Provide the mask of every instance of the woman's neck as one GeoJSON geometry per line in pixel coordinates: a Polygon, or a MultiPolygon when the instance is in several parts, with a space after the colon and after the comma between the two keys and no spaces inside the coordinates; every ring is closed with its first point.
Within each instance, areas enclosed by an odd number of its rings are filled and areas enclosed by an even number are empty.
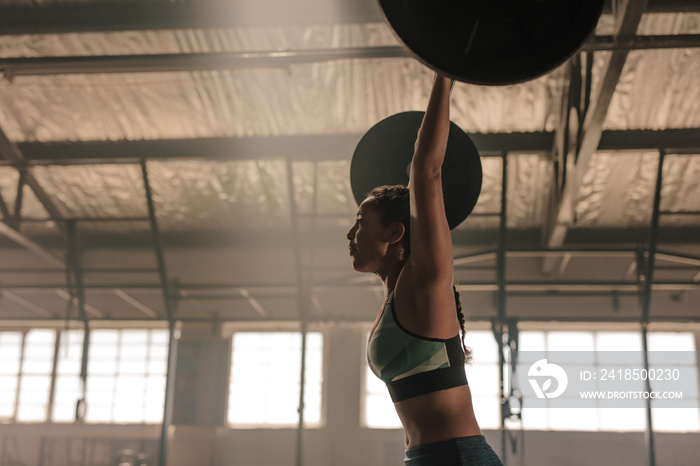
{"type": "Polygon", "coordinates": [[[376,273],[382,281],[384,286],[385,298],[394,290],[401,272],[406,262],[406,259],[401,259],[399,260],[393,261],[384,268],[376,273]]]}

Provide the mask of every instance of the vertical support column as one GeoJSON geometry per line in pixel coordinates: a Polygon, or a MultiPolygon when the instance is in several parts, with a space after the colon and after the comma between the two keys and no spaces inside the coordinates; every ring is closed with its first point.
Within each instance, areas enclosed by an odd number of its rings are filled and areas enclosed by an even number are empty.
{"type": "Polygon", "coordinates": [[[498,320],[505,320],[506,308],[505,271],[507,241],[506,237],[507,233],[506,213],[507,205],[507,153],[503,153],[501,157],[502,159],[502,183],[501,204],[499,230],[499,239],[497,253],[497,279],[498,293],[497,304],[498,320]]]}
{"type": "Polygon", "coordinates": [[[515,416],[520,417],[522,402],[515,377],[516,372],[518,349],[518,337],[517,320],[507,318],[506,262],[507,240],[507,227],[508,153],[502,153],[502,184],[499,235],[497,254],[497,318],[493,325],[493,332],[499,347],[499,385],[501,424],[500,422],[501,438],[501,459],[505,466],[507,462],[507,444],[511,444],[513,452],[516,452],[517,441],[507,429],[505,421],[515,416]],[[507,348],[509,358],[508,365],[509,374],[508,385],[506,388],[505,377],[506,363],[505,352],[507,348]],[[513,411],[514,405],[511,403],[517,399],[518,408],[517,412],[513,411]]]}
{"type": "MultiPolygon", "coordinates": [[[[305,393],[305,382],[306,360],[307,336],[307,324],[305,319],[301,319],[301,353],[300,376],[300,384],[299,407],[298,411],[299,415],[297,433],[297,455],[296,466],[303,466],[303,435],[304,431],[305,393]]],[[[303,295],[307,293],[299,293],[303,295]]]]}
{"type": "Polygon", "coordinates": [[[307,332],[307,318],[308,308],[310,304],[310,288],[304,279],[301,261],[301,247],[299,241],[297,217],[297,209],[295,197],[292,162],[288,158],[287,163],[287,171],[288,193],[290,200],[290,219],[292,232],[297,283],[297,300],[301,330],[301,337],[300,392],[298,413],[299,413],[297,433],[296,460],[296,466],[303,466],[303,461],[304,413],[306,354],[307,332]]]}
{"type": "MultiPolygon", "coordinates": [[[[648,342],[647,327],[649,322],[649,318],[651,301],[651,292],[655,263],[655,256],[658,238],[658,228],[660,213],[660,205],[663,175],[663,169],[665,157],[665,151],[661,150],[659,154],[659,158],[658,165],[650,233],[649,248],[644,261],[644,274],[639,276],[642,281],[642,303],[641,301],[642,310],[641,321],[644,364],[645,369],[648,371],[649,367],[648,358],[648,342]]],[[[655,466],[655,454],[654,435],[651,411],[651,399],[646,399],[646,409],[647,429],[645,433],[645,441],[647,448],[649,466],[655,466]]],[[[645,381],[646,390],[651,392],[650,382],[647,377],[645,381]]]]}
{"type": "Polygon", "coordinates": [[[2,216],[1,221],[9,224],[11,221],[11,215],[8,207],[7,204],[2,196],[2,193],[0,193],[0,215],[2,216]]]}
{"type": "Polygon", "coordinates": [[[77,424],[84,422],[86,410],[86,396],[87,374],[87,367],[89,350],[90,330],[87,319],[84,323],[84,333],[81,359],[80,384],[81,396],[76,406],[75,420],[77,424]]]}
{"type": "Polygon", "coordinates": [[[498,332],[495,333],[499,347],[499,384],[501,424],[501,458],[505,465],[507,460],[506,456],[507,452],[506,445],[506,433],[505,422],[507,411],[505,404],[505,386],[504,375],[505,361],[503,347],[503,337],[505,325],[506,307],[505,272],[507,242],[506,244],[507,226],[506,220],[507,198],[507,153],[504,152],[501,156],[502,160],[502,185],[498,248],[497,253],[497,284],[498,288],[497,295],[497,320],[498,332]]]}
{"type": "Polygon", "coordinates": [[[641,321],[646,324],[649,320],[651,293],[655,262],[655,254],[657,246],[658,236],[658,228],[660,213],[660,206],[663,172],[663,168],[665,157],[665,151],[660,151],[657,173],[651,225],[650,232],[649,249],[647,254],[645,272],[643,281],[642,312],[641,321]]]}
{"type": "Polygon", "coordinates": [[[168,438],[168,431],[172,421],[174,385],[177,353],[176,323],[174,316],[175,309],[170,293],[163,251],[159,233],[152,194],[145,160],[141,159],[141,165],[142,175],[145,191],[154,246],[166,314],[169,325],[169,337],[168,366],[166,376],[166,382],[163,417],[159,450],[159,466],[165,466],[167,462],[168,438]]]}
{"type": "Polygon", "coordinates": [[[11,220],[10,225],[14,230],[19,230],[21,219],[21,212],[23,203],[23,199],[24,187],[26,183],[26,176],[27,174],[26,169],[19,169],[19,177],[14,209],[14,214],[11,220]]]}
{"type": "Polygon", "coordinates": [[[163,420],[161,427],[161,434],[159,448],[159,466],[165,466],[167,463],[168,435],[169,426],[172,424],[173,412],[174,386],[177,358],[178,341],[176,334],[176,323],[172,318],[169,322],[169,332],[166,381],[163,420]]]}
{"type": "MultiPolygon", "coordinates": [[[[647,446],[648,458],[648,462],[649,466],[655,466],[655,452],[654,435],[651,410],[651,399],[647,398],[645,401],[646,407],[646,412],[647,428],[645,432],[645,442],[647,446]]],[[[642,322],[641,324],[643,352],[644,369],[649,373],[648,346],[648,339],[647,328],[648,322],[642,322]]],[[[651,389],[649,377],[645,377],[645,390],[651,393],[651,389]]]]}
{"type": "Polygon", "coordinates": [[[66,223],[66,230],[68,242],[68,277],[72,272],[75,294],[71,293],[70,300],[77,298],[78,304],[78,314],[84,326],[84,333],[81,360],[80,383],[80,397],[76,405],[75,419],[76,423],[80,423],[84,422],[87,407],[86,402],[87,374],[88,361],[90,337],[90,329],[89,322],[85,308],[85,293],[81,266],[80,265],[79,249],[77,235],[77,228],[75,220],[68,220],[66,223]]]}
{"type": "Polygon", "coordinates": [[[55,333],[54,353],[52,363],[52,368],[49,391],[49,397],[47,405],[47,421],[52,421],[52,415],[54,407],[57,376],[61,344],[61,338],[64,333],[60,330],[56,330],[55,333]]]}
{"type": "Polygon", "coordinates": [[[504,405],[505,401],[505,384],[503,370],[504,370],[505,362],[503,345],[504,329],[504,322],[496,319],[492,323],[492,331],[497,344],[498,344],[499,364],[499,388],[500,410],[501,451],[501,459],[505,465],[507,464],[506,457],[507,450],[506,449],[505,413],[505,409],[504,405]]]}
{"type": "MultiPolygon", "coordinates": [[[[21,381],[24,369],[25,353],[27,334],[26,330],[22,332],[19,360],[19,366],[17,375],[18,377],[14,395],[13,410],[10,422],[14,423],[17,422],[17,409],[19,405],[20,391],[21,385],[21,381]]],[[[3,452],[6,450],[3,446],[3,452]]],[[[5,440],[8,438],[6,436],[5,440]]]]}

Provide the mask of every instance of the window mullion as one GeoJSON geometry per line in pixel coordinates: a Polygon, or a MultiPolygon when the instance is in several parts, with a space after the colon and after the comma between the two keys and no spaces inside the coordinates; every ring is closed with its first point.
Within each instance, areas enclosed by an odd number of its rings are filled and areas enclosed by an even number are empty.
{"type": "Polygon", "coordinates": [[[115,423],[116,406],[117,396],[117,389],[119,385],[120,371],[121,364],[123,353],[122,355],[123,337],[123,330],[119,329],[117,333],[117,347],[116,362],[114,382],[112,389],[111,406],[110,415],[111,423],[115,423]]]}
{"type": "Polygon", "coordinates": [[[14,407],[11,422],[17,422],[17,415],[23,372],[24,361],[25,349],[26,338],[28,331],[22,332],[22,337],[20,345],[19,366],[18,368],[16,390],[15,394],[14,407]]]}
{"type": "Polygon", "coordinates": [[[46,422],[53,422],[53,406],[55,397],[55,393],[57,374],[57,370],[59,355],[62,333],[60,330],[56,330],[56,335],[54,347],[54,351],[50,384],[49,391],[49,397],[47,405],[47,411],[46,422]]]}
{"type": "MultiPolygon", "coordinates": [[[[142,391],[143,395],[142,406],[142,412],[145,413],[148,402],[148,390],[150,377],[150,373],[151,355],[153,344],[153,330],[149,330],[147,333],[146,360],[145,359],[143,378],[143,386],[142,391]]],[[[146,421],[145,414],[140,422],[145,423],[146,421]]]]}

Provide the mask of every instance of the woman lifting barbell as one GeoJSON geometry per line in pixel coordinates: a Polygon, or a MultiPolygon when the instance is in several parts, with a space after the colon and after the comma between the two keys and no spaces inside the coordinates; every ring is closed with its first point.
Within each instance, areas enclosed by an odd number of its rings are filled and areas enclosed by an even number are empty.
{"type": "Polygon", "coordinates": [[[416,141],[410,167],[408,186],[383,186],[373,189],[360,204],[354,225],[347,234],[354,270],[377,274],[384,284],[385,302],[376,320],[368,342],[368,362],[373,372],[386,383],[405,432],[406,464],[410,466],[483,466],[502,465],[501,461],[484,439],[474,414],[469,386],[466,378],[464,364],[470,357],[464,342],[464,319],[458,293],[454,287],[453,250],[443,195],[442,171],[450,129],[449,110],[450,80],[437,74],[416,141]]]}

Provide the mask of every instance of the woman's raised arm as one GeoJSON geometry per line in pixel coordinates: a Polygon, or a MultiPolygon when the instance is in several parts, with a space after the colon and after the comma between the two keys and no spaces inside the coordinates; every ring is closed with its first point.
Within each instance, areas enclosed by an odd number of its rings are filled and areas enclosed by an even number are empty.
{"type": "Polygon", "coordinates": [[[452,284],[453,276],[453,255],[451,237],[444,206],[441,175],[446,150],[450,124],[449,103],[451,80],[438,74],[435,79],[427,108],[418,136],[411,165],[409,181],[410,203],[411,252],[409,260],[413,263],[416,282],[426,287],[439,283],[452,284]]]}

